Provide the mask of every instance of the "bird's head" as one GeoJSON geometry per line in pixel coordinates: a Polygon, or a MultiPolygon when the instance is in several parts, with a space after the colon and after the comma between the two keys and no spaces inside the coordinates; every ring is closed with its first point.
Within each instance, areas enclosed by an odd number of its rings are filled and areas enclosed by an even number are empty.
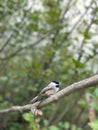
{"type": "Polygon", "coordinates": [[[59,82],[54,80],[54,81],[51,82],[53,83],[57,86],[55,87],[59,87],[59,82]]]}

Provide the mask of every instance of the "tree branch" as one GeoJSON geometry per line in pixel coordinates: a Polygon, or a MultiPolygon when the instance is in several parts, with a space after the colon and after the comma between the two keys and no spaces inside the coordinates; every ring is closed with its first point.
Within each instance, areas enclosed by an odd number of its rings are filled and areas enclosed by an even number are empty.
{"type": "Polygon", "coordinates": [[[1,53],[4,49],[9,43],[13,36],[13,34],[10,35],[10,36],[0,49],[0,51],[1,53]]]}
{"type": "Polygon", "coordinates": [[[61,98],[77,90],[84,89],[88,87],[95,87],[95,85],[98,85],[98,75],[94,75],[96,76],[93,76],[89,78],[83,80],[68,86],[63,89],[54,95],[46,99],[39,104],[39,102],[37,102],[33,104],[28,104],[24,106],[14,106],[10,108],[6,109],[0,110],[0,113],[7,113],[13,111],[28,111],[32,109],[30,108],[35,108],[39,107],[40,108],[45,106],[59,99],[60,98],[61,98]]]}

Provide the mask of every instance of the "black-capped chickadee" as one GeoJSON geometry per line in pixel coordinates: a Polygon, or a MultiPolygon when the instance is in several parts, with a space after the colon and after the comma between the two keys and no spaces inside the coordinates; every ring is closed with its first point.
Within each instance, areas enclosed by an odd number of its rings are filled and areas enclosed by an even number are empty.
{"type": "Polygon", "coordinates": [[[35,103],[35,102],[40,101],[47,98],[48,97],[54,94],[59,91],[59,82],[57,81],[53,81],[50,83],[43,89],[42,90],[38,95],[39,96],[37,96],[29,102],[32,104],[35,103]]]}

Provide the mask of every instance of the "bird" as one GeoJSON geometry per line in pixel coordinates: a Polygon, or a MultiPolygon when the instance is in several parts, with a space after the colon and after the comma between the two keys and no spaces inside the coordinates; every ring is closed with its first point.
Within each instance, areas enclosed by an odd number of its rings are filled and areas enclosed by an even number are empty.
{"type": "Polygon", "coordinates": [[[42,100],[47,98],[53,95],[59,91],[59,86],[60,88],[59,82],[54,80],[55,81],[51,81],[46,87],[42,89],[40,93],[33,99],[30,101],[30,104],[32,104],[38,101],[42,101],[42,100]]]}

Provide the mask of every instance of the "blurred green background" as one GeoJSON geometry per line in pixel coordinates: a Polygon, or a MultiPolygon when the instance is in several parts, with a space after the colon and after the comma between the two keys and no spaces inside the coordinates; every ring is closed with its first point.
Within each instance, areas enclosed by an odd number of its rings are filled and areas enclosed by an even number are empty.
{"type": "MultiPolygon", "coordinates": [[[[0,109],[8,108],[14,105],[23,105],[28,104],[31,99],[36,96],[39,91],[48,84],[52,80],[58,80],[61,84],[61,90],[68,85],[86,78],[98,73],[98,2],[94,0],[53,0],[0,0],[0,109]]],[[[43,113],[44,113],[42,117],[35,118],[31,113],[17,112],[13,112],[5,114],[0,114],[0,130],[91,130],[98,130],[98,122],[97,118],[98,112],[98,88],[94,86],[85,90],[79,91],[68,96],[62,99],[55,103],[50,104],[42,109],[43,113]],[[89,105],[93,109],[93,113],[95,116],[93,121],[90,120],[89,105]],[[86,94],[88,94],[92,102],[89,104],[87,103],[86,94]]]]}

